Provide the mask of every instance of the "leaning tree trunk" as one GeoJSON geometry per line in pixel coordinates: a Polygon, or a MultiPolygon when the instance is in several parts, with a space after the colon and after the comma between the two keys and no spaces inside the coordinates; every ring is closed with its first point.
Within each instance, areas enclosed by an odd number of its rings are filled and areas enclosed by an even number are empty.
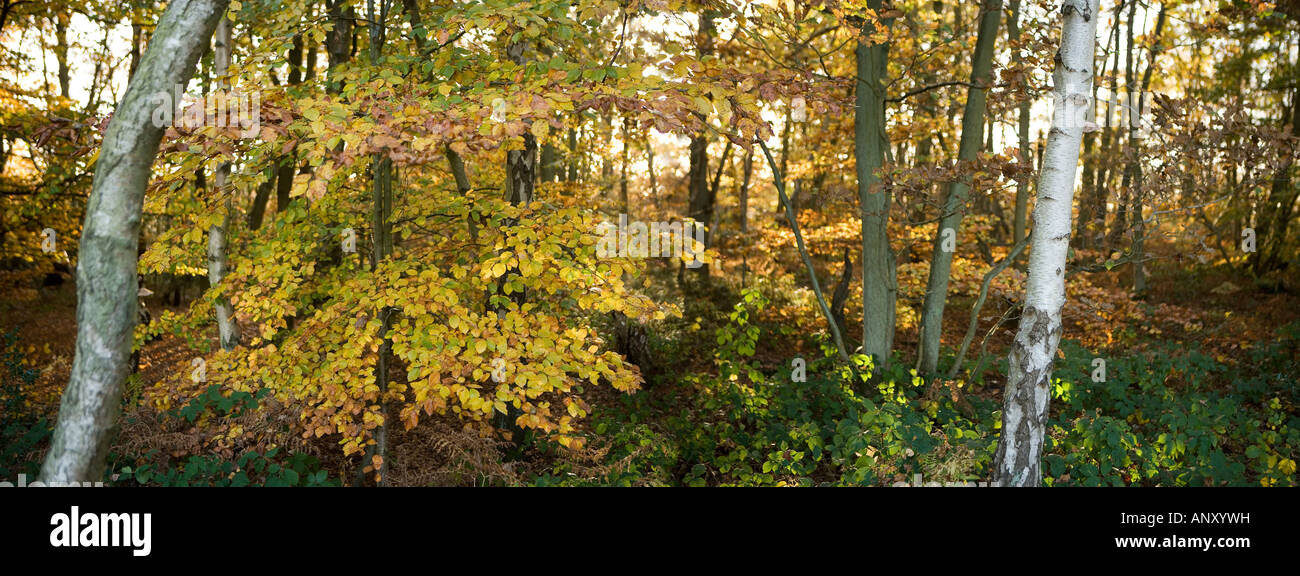
{"type": "Polygon", "coordinates": [[[95,481],[101,478],[118,409],[121,385],[130,368],[128,364],[137,316],[137,250],[144,193],[165,127],[152,123],[153,95],[187,83],[229,0],[173,0],[163,15],[140,64],[105,132],[84,221],[77,272],[78,330],[74,360],[69,382],[62,397],[58,423],[40,476],[47,482],[95,481]]]}
{"type": "Polygon", "coordinates": [[[1098,7],[1098,0],[1066,0],[1062,6],[1063,29],[1053,80],[1055,106],[1038,187],[1032,234],[1033,242],[1020,327],[1009,354],[1009,368],[1000,436],[993,463],[992,480],[996,485],[1035,486],[1041,482],[1041,460],[1051,389],[1051,371],[1062,329],[1060,312],[1065,300],[1064,274],[1069,246],[1072,202],[1085,118],[1092,86],[1098,7]]]}
{"type": "MultiPolygon", "coordinates": [[[[885,79],[889,46],[885,44],[868,45],[859,43],[856,48],[856,61],[858,80],[855,90],[855,156],[861,217],[862,251],[863,331],[862,352],[873,357],[875,371],[879,372],[888,363],[894,332],[896,291],[895,286],[895,260],[887,230],[890,202],[889,192],[882,186],[876,171],[883,163],[883,151],[888,145],[885,130],[885,79]]],[[[873,10],[881,10],[883,2],[875,0],[868,4],[873,10]]],[[[883,20],[881,26],[889,26],[893,20],[883,20]]]]}
{"type": "MultiPolygon", "coordinates": [[[[934,243],[933,254],[921,321],[920,364],[922,373],[928,375],[936,374],[942,331],[942,321],[949,284],[956,235],[960,227],[972,178],[967,174],[951,182],[942,210],[934,243]]],[[[971,78],[963,119],[958,161],[968,163],[975,160],[981,146],[988,89],[992,79],[992,61],[998,29],[1001,19],[1002,0],[983,0],[976,48],[973,56],[971,78]]]]}
{"type": "MultiPolygon", "coordinates": [[[[232,222],[233,205],[231,196],[226,188],[231,170],[231,162],[225,161],[218,166],[214,176],[214,189],[218,198],[224,197],[224,215],[222,224],[213,224],[209,229],[208,256],[208,277],[211,288],[219,290],[227,269],[227,232],[232,222]]],[[[219,92],[224,88],[228,94],[229,86],[225,81],[231,56],[232,22],[227,18],[222,18],[215,32],[214,66],[219,92]]],[[[214,307],[218,325],[219,341],[223,350],[233,350],[239,342],[239,332],[229,295],[222,294],[217,297],[214,307]]]]}

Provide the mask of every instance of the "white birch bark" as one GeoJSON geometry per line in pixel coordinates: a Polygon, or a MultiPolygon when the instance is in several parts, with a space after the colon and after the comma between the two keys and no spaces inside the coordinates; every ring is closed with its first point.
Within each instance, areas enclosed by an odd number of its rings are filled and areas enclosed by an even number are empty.
{"type": "Polygon", "coordinates": [[[144,193],[165,127],[154,124],[152,96],[187,82],[229,0],[171,0],[136,71],[105,132],[84,220],[77,271],[77,343],[69,382],[64,392],[53,439],[41,472],[42,481],[96,481],[102,478],[109,442],[119,409],[121,386],[128,374],[134,326],[137,320],[137,249],[144,193]]]}
{"type": "Polygon", "coordinates": [[[1070,236],[1072,200],[1089,97],[1092,93],[1093,68],[1099,0],[1063,0],[1063,28],[1061,46],[1055,58],[1056,69],[1053,76],[1054,106],[1052,125],[1046,145],[1033,217],[1032,248],[1020,327],[1009,354],[1008,382],[1005,390],[1001,432],[994,459],[992,479],[997,486],[1035,486],[1040,483],[1042,450],[1050,397],[1052,367],[1061,334],[1061,309],[1065,300],[1064,276],[1070,236]]]}
{"type": "MultiPolygon", "coordinates": [[[[214,178],[214,189],[218,198],[224,197],[225,210],[222,224],[210,226],[208,248],[208,275],[210,287],[217,290],[226,273],[228,264],[226,233],[231,223],[232,203],[227,187],[231,166],[229,162],[222,162],[217,168],[214,178]]],[[[222,18],[217,27],[214,39],[214,69],[217,80],[218,91],[228,91],[230,87],[224,79],[227,73],[232,52],[232,22],[227,18],[222,18]]],[[[225,350],[233,350],[239,342],[238,328],[229,296],[219,296],[214,305],[218,325],[220,345],[225,350]]],[[[221,114],[228,106],[217,106],[217,114],[221,114]]],[[[219,97],[226,98],[226,94],[219,97]]]]}

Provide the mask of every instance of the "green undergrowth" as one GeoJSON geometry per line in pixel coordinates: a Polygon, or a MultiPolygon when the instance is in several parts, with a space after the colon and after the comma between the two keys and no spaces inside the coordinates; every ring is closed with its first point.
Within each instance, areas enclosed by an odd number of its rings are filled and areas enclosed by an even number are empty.
{"type": "MultiPolygon", "coordinates": [[[[661,377],[654,392],[642,392],[596,411],[591,428],[593,445],[606,446],[604,475],[584,476],[563,461],[533,480],[537,485],[857,486],[986,481],[1000,426],[1001,402],[990,394],[966,394],[962,382],[925,383],[898,358],[880,376],[872,377],[869,357],[854,356],[854,370],[836,366],[834,349],[821,339],[822,358],[807,358],[802,375],[796,360],[777,370],[764,370],[753,357],[763,338],[781,337],[781,328],[756,322],[768,300],[758,290],[746,290],[726,321],[714,331],[713,371],[661,377]]],[[[1054,392],[1043,471],[1046,486],[1150,485],[1154,486],[1295,485],[1300,429],[1297,413],[1297,376],[1300,372],[1300,324],[1280,328],[1273,340],[1251,347],[1250,357],[1235,367],[1212,358],[1185,342],[1151,342],[1141,354],[1124,355],[1089,351],[1072,341],[1063,341],[1054,374],[1054,392]],[[1104,379],[1096,370],[1098,357],[1106,362],[1104,379]]]]}

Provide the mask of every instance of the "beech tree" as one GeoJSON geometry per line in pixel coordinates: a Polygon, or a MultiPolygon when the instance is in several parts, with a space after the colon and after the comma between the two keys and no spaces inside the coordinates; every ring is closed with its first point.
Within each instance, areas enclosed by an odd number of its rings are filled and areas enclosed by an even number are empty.
{"type": "MultiPolygon", "coordinates": [[[[956,235],[960,228],[970,187],[971,176],[966,175],[950,183],[942,208],[933,244],[933,252],[921,323],[920,364],[922,373],[931,374],[936,373],[941,340],[943,312],[947,299],[956,235]]],[[[978,39],[972,59],[972,69],[963,119],[960,145],[957,159],[959,163],[971,163],[981,148],[987,97],[992,74],[992,60],[1001,17],[1002,0],[984,0],[981,5],[978,39]]]]}
{"type": "MultiPolygon", "coordinates": [[[[884,152],[889,146],[885,125],[885,80],[887,76],[889,45],[880,41],[865,42],[860,39],[855,48],[856,67],[854,133],[857,186],[861,215],[863,320],[863,352],[873,357],[877,369],[886,366],[891,351],[895,328],[896,274],[895,258],[888,236],[890,194],[882,185],[876,171],[884,164],[884,152]]],[[[868,22],[859,34],[870,37],[877,29],[888,29],[893,19],[868,22]]],[[[873,0],[867,4],[873,10],[881,10],[884,2],[873,0]]]]}

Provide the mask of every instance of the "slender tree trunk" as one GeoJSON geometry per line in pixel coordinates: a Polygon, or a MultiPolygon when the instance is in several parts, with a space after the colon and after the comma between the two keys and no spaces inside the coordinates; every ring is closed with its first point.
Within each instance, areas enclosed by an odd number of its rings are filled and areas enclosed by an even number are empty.
{"type": "MultiPolygon", "coordinates": [[[[371,271],[376,273],[381,263],[393,252],[393,239],[391,218],[393,211],[393,192],[394,169],[391,158],[383,151],[372,156],[372,248],[371,271]]],[[[375,366],[375,379],[380,391],[379,409],[383,419],[375,432],[375,444],[371,449],[372,460],[364,464],[374,465],[374,456],[378,456],[379,464],[375,469],[377,484],[381,486],[386,483],[388,465],[387,458],[388,406],[384,399],[389,381],[389,365],[392,343],[390,335],[393,317],[399,311],[392,307],[382,307],[376,312],[381,322],[378,335],[380,343],[375,366]]],[[[375,0],[366,0],[369,42],[369,62],[371,66],[378,66],[386,39],[386,24],[391,0],[379,0],[377,10],[375,0]]],[[[297,48],[301,55],[301,44],[297,48]]]]}
{"type": "Polygon", "coordinates": [[[1065,300],[1064,274],[1071,230],[1072,202],[1084,125],[1083,121],[1092,91],[1097,22],[1099,15],[1098,0],[1063,0],[1063,29],[1053,77],[1054,105],[1052,124],[1044,154],[1044,163],[1038,186],[1032,233],[1033,245],[1030,257],[1020,328],[1011,346],[1000,437],[994,457],[992,479],[997,486],[1035,486],[1041,483],[1041,460],[1051,392],[1051,372],[1062,330],[1060,312],[1065,300]]]}
{"type": "Polygon", "coordinates": [[[1148,51],[1147,65],[1142,77],[1139,91],[1134,94],[1131,90],[1129,101],[1130,106],[1129,145],[1133,152],[1128,159],[1129,166],[1125,170],[1131,174],[1131,183],[1134,201],[1132,221],[1133,230],[1132,255],[1134,279],[1133,291],[1136,297],[1143,297],[1146,291],[1145,248],[1144,242],[1146,233],[1143,206],[1145,198],[1142,158],[1143,152],[1141,129],[1144,96],[1149,88],[1153,70],[1162,48],[1161,38],[1166,20],[1167,4],[1161,3],[1153,35],[1153,39],[1148,51]]]}
{"type": "Polygon", "coordinates": [[[747,151],[743,165],[742,180],[738,190],[738,207],[739,229],[742,234],[748,233],[749,229],[748,224],[748,216],[749,190],[751,183],[753,171],[753,149],[747,151]]]}
{"type": "MultiPolygon", "coordinates": [[[[1084,133],[1082,161],[1083,167],[1083,175],[1079,200],[1079,215],[1072,241],[1078,249],[1098,248],[1102,243],[1098,236],[1097,231],[1104,235],[1105,227],[1105,198],[1100,199],[1101,205],[1099,210],[1097,196],[1105,193],[1103,188],[1097,185],[1100,161],[1104,155],[1098,155],[1096,151],[1096,142],[1099,136],[1098,131],[1092,131],[1084,133]]],[[[1117,16],[1123,5],[1122,0],[1116,10],[1116,18],[1108,38],[1101,66],[1096,76],[1100,78],[1105,77],[1111,53],[1115,51],[1121,19],[1117,16]]],[[[1094,122],[1096,122],[1095,111],[1100,108],[1097,96],[1099,88],[1098,83],[1093,83],[1094,122]]],[[[1105,127],[1109,128],[1109,108],[1107,108],[1105,127]]],[[[1107,132],[1100,132],[1104,144],[1107,132]]],[[[1118,67],[1118,57],[1115,61],[1118,67]]]]}
{"type": "Polygon", "coordinates": [[[253,201],[250,207],[247,221],[247,225],[250,230],[256,230],[260,228],[263,222],[271,191],[276,188],[278,169],[275,165],[265,170],[264,174],[265,180],[258,187],[255,193],[253,201]]]}
{"type": "MultiPolygon", "coordinates": [[[[936,373],[941,342],[943,313],[945,306],[956,237],[959,232],[971,183],[970,176],[964,176],[950,183],[934,242],[933,254],[921,322],[921,372],[928,375],[936,373]]],[[[992,79],[992,60],[1001,16],[1002,0],[983,0],[977,43],[973,57],[971,79],[964,113],[958,159],[961,164],[975,160],[981,145],[988,89],[992,79]]]]}
{"type": "Polygon", "coordinates": [[[577,181],[578,167],[579,158],[577,129],[573,128],[569,128],[567,134],[567,146],[566,169],[561,175],[563,180],[569,182],[573,182],[577,181]]]}
{"type": "MultiPolygon", "coordinates": [[[[1095,165],[1093,182],[1085,182],[1090,187],[1091,193],[1084,201],[1091,197],[1091,207],[1087,212],[1091,219],[1086,227],[1088,238],[1086,246],[1106,252],[1110,246],[1107,223],[1108,203],[1111,197],[1111,173],[1112,155],[1118,136],[1118,126],[1114,125],[1116,101],[1118,87],[1121,33],[1123,20],[1122,15],[1124,0],[1115,8],[1115,16],[1108,46],[1113,48],[1111,57],[1109,87],[1111,102],[1107,103],[1105,117],[1102,125],[1100,153],[1092,158],[1095,165]]],[[[1094,84],[1094,96],[1097,89],[1094,84]]]]}
{"type": "Polygon", "coordinates": [[[749,192],[753,171],[753,152],[752,148],[747,151],[743,165],[742,181],[738,190],[738,209],[739,229],[741,237],[740,246],[742,259],[741,264],[741,287],[745,288],[748,270],[747,256],[749,244],[747,240],[749,229],[748,219],[749,207],[749,192]]]}
{"type": "MultiPolygon", "coordinates": [[[[647,331],[644,325],[620,311],[613,311],[612,316],[616,327],[618,351],[630,362],[640,368],[643,372],[651,369],[653,365],[647,331]]],[[[631,141],[628,127],[629,121],[625,118],[622,123],[621,139],[623,143],[620,166],[619,185],[619,201],[622,213],[627,215],[629,222],[634,220],[631,210],[628,185],[631,141]]],[[[624,278],[625,283],[631,280],[626,274],[624,278]]]]}
{"type": "MultiPolygon", "coordinates": [[[[310,82],[316,78],[316,67],[318,56],[318,42],[313,38],[309,37],[305,40],[308,47],[303,62],[303,80],[310,82]]],[[[308,18],[316,18],[314,4],[309,3],[307,12],[308,18]]]]}
{"type": "MultiPolygon", "coordinates": [[[[689,148],[689,162],[688,177],[689,199],[689,216],[696,221],[705,224],[711,221],[713,206],[713,199],[709,197],[710,188],[708,178],[708,148],[709,142],[706,136],[702,135],[692,136],[689,148]]],[[[702,266],[698,270],[706,270],[706,266],[702,266]]]]}
{"type": "Polygon", "coordinates": [[[654,203],[656,212],[662,209],[658,192],[656,170],[654,160],[654,152],[653,143],[650,138],[649,133],[647,133],[644,140],[647,157],[647,172],[652,200],[654,203]]]}
{"type": "Polygon", "coordinates": [[[622,147],[620,167],[619,186],[619,200],[624,214],[628,214],[630,219],[630,210],[628,179],[628,168],[630,153],[630,148],[629,133],[626,119],[624,119],[621,134],[622,147]]]}
{"type": "MultiPolygon", "coordinates": [[[[444,154],[448,161],[449,167],[452,173],[457,186],[458,191],[462,196],[468,194],[471,188],[465,164],[462,158],[448,144],[444,149],[444,154]]],[[[472,239],[477,241],[478,235],[478,225],[475,218],[472,214],[467,217],[467,227],[472,239]]]]}
{"type": "Polygon", "coordinates": [[[56,43],[54,51],[58,67],[57,72],[61,96],[66,99],[70,97],[70,69],[68,61],[68,50],[67,31],[70,17],[67,11],[58,10],[55,16],[55,29],[56,43]]]}
{"type": "MultiPolygon", "coordinates": [[[[1129,212],[1133,208],[1134,198],[1132,187],[1131,162],[1125,161],[1120,186],[1122,197],[1117,209],[1115,218],[1107,240],[1107,246],[1112,249],[1120,246],[1125,235],[1129,234],[1130,218],[1129,212]]],[[[1135,87],[1134,49],[1135,37],[1134,29],[1137,2],[1128,3],[1129,12],[1126,30],[1127,31],[1125,53],[1125,91],[1132,93],[1135,87]]],[[[1126,107],[1128,99],[1111,94],[1119,100],[1123,115],[1131,121],[1125,126],[1126,130],[1131,126],[1132,114],[1126,107]]],[[[1124,140],[1124,154],[1131,157],[1137,152],[1124,140]]]]}
{"type": "MultiPolygon", "coordinates": [[[[784,121],[781,136],[780,165],[780,170],[783,175],[788,174],[788,164],[791,153],[791,136],[792,116],[790,108],[786,106],[784,121]]],[[[777,210],[779,219],[783,215],[785,208],[782,200],[778,197],[778,203],[777,210]]]]}
{"type": "Polygon", "coordinates": [[[540,172],[540,182],[551,182],[555,181],[558,171],[558,151],[549,138],[548,141],[542,145],[541,149],[540,172]]]}
{"type": "MultiPolygon", "coordinates": [[[[277,169],[276,184],[276,212],[281,213],[287,210],[292,200],[291,195],[294,184],[296,169],[296,158],[297,150],[295,145],[280,161],[277,169]]],[[[287,86],[295,86],[301,84],[303,75],[303,39],[301,35],[295,35],[287,57],[288,65],[287,86]]],[[[331,69],[338,63],[331,56],[331,69]]],[[[339,20],[334,25],[339,26],[339,20]]]]}
{"type": "MultiPolygon", "coordinates": [[[[874,370],[878,373],[888,364],[894,335],[896,292],[895,284],[896,264],[887,229],[890,205],[890,194],[882,185],[876,171],[884,164],[884,151],[888,146],[885,112],[885,84],[889,46],[885,44],[868,45],[859,43],[855,49],[856,67],[854,134],[857,184],[861,213],[863,318],[862,352],[873,358],[874,370]]],[[[868,5],[879,12],[883,7],[883,1],[873,0],[868,5]]],[[[892,19],[884,19],[879,25],[887,27],[892,24],[892,19]]]]}
{"type": "MultiPolygon", "coordinates": [[[[233,203],[227,187],[232,165],[227,161],[220,163],[215,172],[213,182],[214,196],[219,199],[224,198],[224,215],[222,224],[210,226],[208,233],[208,277],[210,288],[219,290],[221,281],[225,278],[228,265],[226,236],[232,222],[233,203]]],[[[221,93],[227,89],[224,78],[227,74],[232,51],[232,22],[227,18],[222,18],[217,27],[214,37],[214,67],[219,97],[225,97],[221,93]]],[[[228,295],[219,295],[214,305],[218,325],[219,341],[223,350],[232,350],[239,344],[239,331],[233,308],[228,295]]],[[[222,108],[218,105],[218,114],[222,108]]]]}
{"type": "MultiPolygon", "coordinates": [[[[1028,180],[1017,180],[1015,206],[1013,220],[1013,244],[1019,244],[1026,234],[1029,185],[1028,180]]],[[[1030,136],[1031,102],[1027,99],[1018,106],[1018,123],[1017,127],[1018,145],[1020,152],[1020,161],[1025,164],[1033,165],[1030,136]]],[[[1014,47],[1012,57],[1013,61],[1019,64],[1022,60],[1019,44],[1021,37],[1019,25],[1021,13],[1021,0],[1011,0],[1008,17],[1008,35],[1014,47]]]]}
{"type": "Polygon", "coordinates": [[[137,253],[144,194],[164,129],[153,122],[151,96],[188,81],[229,0],[171,0],[141,62],[106,130],[86,211],[77,269],[78,317],[77,343],[69,383],[64,391],[57,426],[41,472],[43,482],[96,481],[102,479],[110,438],[120,406],[121,384],[128,374],[134,326],[137,320],[137,253]]]}
{"type": "MultiPolygon", "coordinates": [[[[728,139],[721,155],[710,186],[709,195],[713,202],[713,206],[710,212],[711,216],[705,236],[705,242],[707,246],[715,246],[714,238],[717,237],[719,230],[719,219],[720,213],[716,208],[716,204],[720,187],[722,176],[726,170],[731,152],[733,148],[733,143],[728,139]]],[[[796,201],[796,215],[798,204],[796,201]]]]}

